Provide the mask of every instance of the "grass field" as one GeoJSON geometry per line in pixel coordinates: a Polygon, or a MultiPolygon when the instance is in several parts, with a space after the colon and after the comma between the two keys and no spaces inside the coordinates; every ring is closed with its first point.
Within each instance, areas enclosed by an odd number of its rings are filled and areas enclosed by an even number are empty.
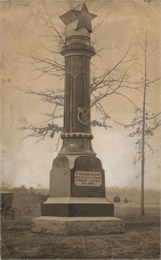
{"type": "Polygon", "coordinates": [[[68,236],[45,234],[39,234],[31,233],[30,230],[31,220],[32,216],[24,216],[19,220],[8,221],[2,220],[2,231],[1,258],[4,259],[160,259],[160,211],[159,204],[146,204],[146,217],[140,217],[140,213],[139,204],[129,203],[121,203],[119,204],[115,204],[115,216],[124,219],[125,225],[125,233],[117,235],[77,236],[68,236]]]}

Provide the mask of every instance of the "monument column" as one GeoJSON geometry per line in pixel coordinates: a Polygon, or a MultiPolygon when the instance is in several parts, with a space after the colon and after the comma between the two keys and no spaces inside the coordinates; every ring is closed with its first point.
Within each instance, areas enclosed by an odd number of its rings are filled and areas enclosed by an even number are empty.
{"type": "MultiPolygon", "coordinates": [[[[62,149],[58,155],[70,155],[74,154],[89,155],[95,155],[92,148],[91,144],[91,140],[93,137],[91,133],[90,98],[90,60],[93,55],[95,55],[95,50],[90,44],[90,31],[91,27],[89,28],[84,27],[84,21],[82,27],[77,30],[76,28],[77,16],[74,16],[73,21],[69,23],[68,19],[74,11],[71,11],[60,17],[62,21],[66,24],[66,45],[61,49],[61,53],[65,58],[65,94],[64,117],[64,133],[61,135],[63,139],[63,145],[62,149]]],[[[84,13],[87,11],[85,4],[83,7],[84,13]]],[[[91,20],[96,16],[92,15],[91,20]]]]}

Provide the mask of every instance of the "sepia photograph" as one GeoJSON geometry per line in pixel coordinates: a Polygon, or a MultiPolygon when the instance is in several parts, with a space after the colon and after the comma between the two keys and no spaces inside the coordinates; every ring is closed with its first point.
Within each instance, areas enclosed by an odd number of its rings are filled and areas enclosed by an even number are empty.
{"type": "Polygon", "coordinates": [[[0,222],[1,232],[0,259],[102,259],[112,260],[135,259],[160,259],[160,196],[161,182],[160,178],[161,160],[161,61],[161,4],[159,0],[74,0],[0,0],[0,49],[1,55],[0,112],[0,145],[1,149],[0,164],[0,197],[1,207],[0,222]]]}

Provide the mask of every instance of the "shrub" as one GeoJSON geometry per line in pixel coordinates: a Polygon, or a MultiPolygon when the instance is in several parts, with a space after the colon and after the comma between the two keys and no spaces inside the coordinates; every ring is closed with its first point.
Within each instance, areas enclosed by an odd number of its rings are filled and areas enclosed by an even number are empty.
{"type": "Polygon", "coordinates": [[[124,201],[126,203],[128,203],[128,199],[126,197],[124,201]]]}
{"type": "Polygon", "coordinates": [[[113,200],[115,203],[119,203],[121,200],[119,196],[115,196],[113,199],[113,200]]]}

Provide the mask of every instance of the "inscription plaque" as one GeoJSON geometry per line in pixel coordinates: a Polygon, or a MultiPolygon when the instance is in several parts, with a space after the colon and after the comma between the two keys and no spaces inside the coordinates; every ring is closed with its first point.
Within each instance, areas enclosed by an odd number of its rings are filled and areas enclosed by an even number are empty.
{"type": "Polygon", "coordinates": [[[100,172],[88,172],[80,171],[76,171],[74,175],[75,185],[78,186],[93,186],[97,187],[101,186],[102,182],[102,176],[100,172]]]}

